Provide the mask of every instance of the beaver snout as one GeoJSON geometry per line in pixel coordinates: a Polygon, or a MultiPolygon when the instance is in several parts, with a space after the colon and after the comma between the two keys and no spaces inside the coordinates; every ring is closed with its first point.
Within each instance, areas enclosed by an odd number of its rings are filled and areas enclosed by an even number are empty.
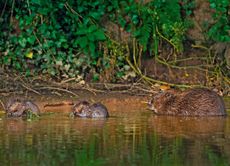
{"type": "Polygon", "coordinates": [[[16,98],[13,98],[9,99],[9,100],[6,105],[6,115],[9,117],[20,117],[26,115],[26,114],[29,110],[34,114],[38,115],[40,112],[40,111],[37,105],[31,101],[27,100],[23,100],[16,98]]]}
{"type": "Polygon", "coordinates": [[[9,112],[5,115],[8,117],[14,116],[13,115],[13,113],[9,112]]]}
{"type": "Polygon", "coordinates": [[[155,113],[157,113],[157,109],[155,108],[154,103],[155,97],[151,98],[153,99],[148,100],[147,105],[148,105],[148,109],[154,112],[155,113]]]}

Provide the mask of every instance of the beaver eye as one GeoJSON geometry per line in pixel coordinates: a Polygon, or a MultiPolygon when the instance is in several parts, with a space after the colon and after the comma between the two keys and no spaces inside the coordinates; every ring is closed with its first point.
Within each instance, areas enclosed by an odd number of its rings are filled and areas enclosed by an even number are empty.
{"type": "Polygon", "coordinates": [[[173,95],[169,93],[167,93],[166,92],[165,97],[169,97],[173,95]]]}

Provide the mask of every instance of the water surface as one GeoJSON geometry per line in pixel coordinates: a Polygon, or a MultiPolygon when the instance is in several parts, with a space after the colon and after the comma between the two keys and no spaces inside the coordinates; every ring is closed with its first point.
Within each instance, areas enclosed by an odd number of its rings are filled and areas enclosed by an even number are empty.
{"type": "Polygon", "coordinates": [[[230,165],[230,118],[219,117],[199,118],[191,118],[163,116],[155,116],[149,111],[137,105],[127,104],[123,105],[111,103],[117,106],[109,108],[111,117],[105,120],[70,118],[66,111],[54,111],[54,114],[44,114],[39,119],[31,121],[11,118],[7,119],[3,117],[0,121],[0,157],[1,165],[107,165],[128,165],[185,166],[185,165],[192,166],[219,166],[230,165]]]}

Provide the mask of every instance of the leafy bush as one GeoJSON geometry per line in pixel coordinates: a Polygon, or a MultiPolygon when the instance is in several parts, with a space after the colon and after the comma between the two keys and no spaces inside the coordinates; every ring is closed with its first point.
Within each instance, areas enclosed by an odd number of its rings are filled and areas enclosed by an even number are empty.
{"type": "MultiPolygon", "coordinates": [[[[188,25],[186,18],[191,12],[191,5],[193,1],[185,0],[155,0],[147,3],[137,2],[134,0],[116,0],[112,1],[96,0],[95,1],[73,0],[66,1],[62,0],[48,0],[44,1],[40,0],[32,0],[28,1],[20,0],[6,0],[0,2],[1,9],[0,28],[0,61],[3,66],[12,67],[17,70],[28,73],[27,75],[43,73],[61,78],[66,77],[77,77],[84,78],[90,73],[94,74],[93,78],[99,79],[100,74],[102,77],[106,72],[110,71],[112,79],[122,79],[131,72],[125,60],[128,55],[126,47],[132,47],[129,41],[125,44],[120,41],[115,41],[109,34],[104,24],[109,21],[113,22],[125,31],[130,34],[130,40],[135,39],[143,48],[143,52],[154,52],[157,56],[159,43],[163,40],[171,44],[175,51],[179,52],[183,50],[183,42],[188,25]],[[184,15],[182,11],[186,11],[184,15]]],[[[227,0],[219,2],[210,0],[212,6],[216,11],[216,18],[219,18],[218,22],[210,29],[209,34],[213,39],[218,40],[227,41],[229,36],[227,36],[229,25],[226,25],[227,14],[226,10],[229,3],[227,0]],[[223,31],[219,30],[224,27],[223,31]]]]}
{"type": "Polygon", "coordinates": [[[228,0],[209,0],[210,4],[210,8],[214,9],[213,18],[215,21],[214,25],[212,25],[208,32],[209,37],[214,40],[216,41],[225,42],[230,42],[230,21],[229,17],[230,17],[229,13],[230,7],[230,1],[228,0]]]}

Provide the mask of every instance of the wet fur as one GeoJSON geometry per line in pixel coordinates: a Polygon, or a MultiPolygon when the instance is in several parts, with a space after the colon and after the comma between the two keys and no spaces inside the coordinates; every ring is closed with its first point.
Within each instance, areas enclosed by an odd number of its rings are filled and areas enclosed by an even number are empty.
{"type": "Polygon", "coordinates": [[[188,116],[223,116],[227,115],[225,110],[225,106],[222,98],[215,93],[215,92],[208,89],[202,88],[198,88],[194,89],[190,89],[185,91],[173,90],[169,90],[162,93],[158,94],[150,101],[149,105],[151,110],[153,110],[156,114],[163,115],[167,115],[188,116]]]}
{"type": "Polygon", "coordinates": [[[94,118],[105,118],[109,116],[107,108],[102,104],[100,103],[95,103],[91,105],[86,101],[82,101],[74,105],[73,110],[73,112],[71,113],[75,114],[73,115],[79,117],[94,118]]]}
{"type": "Polygon", "coordinates": [[[13,99],[9,99],[9,100],[6,105],[6,112],[7,116],[12,117],[18,117],[23,116],[26,112],[27,111],[29,110],[33,112],[33,113],[38,115],[40,112],[40,111],[37,105],[31,101],[27,100],[13,99]]]}

